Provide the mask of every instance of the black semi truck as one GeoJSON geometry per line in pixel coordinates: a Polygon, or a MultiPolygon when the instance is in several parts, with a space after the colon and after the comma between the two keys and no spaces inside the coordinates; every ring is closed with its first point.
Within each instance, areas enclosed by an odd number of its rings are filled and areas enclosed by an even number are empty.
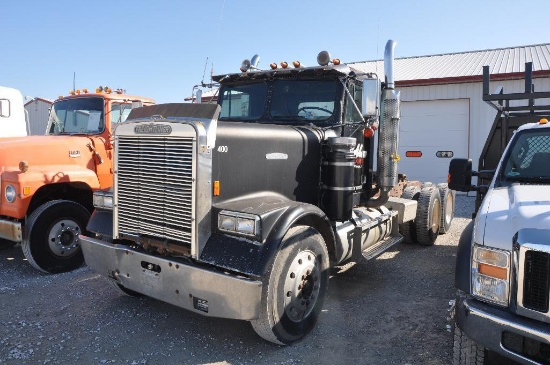
{"type": "Polygon", "coordinates": [[[384,82],[374,74],[360,73],[323,52],[318,55],[319,66],[309,67],[272,64],[270,70],[258,70],[256,62],[244,61],[240,73],[222,75],[215,78],[220,87],[217,104],[167,104],[134,109],[127,122],[117,128],[115,136],[115,178],[113,191],[98,192],[94,198],[96,209],[88,225],[94,237],[81,237],[86,264],[108,278],[117,288],[130,295],[144,294],[207,316],[249,320],[260,337],[278,344],[290,344],[302,338],[313,328],[320,314],[327,289],[330,267],[348,262],[374,258],[403,239],[400,228],[410,241],[432,246],[441,229],[442,215],[453,196],[446,186],[423,185],[400,181],[397,171],[398,152],[399,93],[394,89],[393,70],[394,41],[389,41],[386,47],[384,82]]]}

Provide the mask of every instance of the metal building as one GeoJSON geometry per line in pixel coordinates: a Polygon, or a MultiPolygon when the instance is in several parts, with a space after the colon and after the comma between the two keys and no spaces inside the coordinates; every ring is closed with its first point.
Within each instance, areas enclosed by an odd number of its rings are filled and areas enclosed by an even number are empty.
{"type": "MultiPolygon", "coordinates": [[[[490,65],[491,81],[491,94],[499,86],[503,87],[505,93],[524,92],[524,74],[525,62],[533,62],[533,81],[536,91],[550,91],[550,44],[537,45],[427,56],[400,58],[395,60],[395,72],[396,86],[401,92],[401,96],[400,153],[401,158],[399,170],[405,172],[409,179],[438,182],[446,181],[449,162],[451,157],[472,158],[476,169],[479,156],[494,120],[496,112],[482,100],[482,70],[484,65],[490,65]]],[[[364,72],[372,72],[383,76],[383,61],[351,62],[350,66],[364,72]]]]}
{"type": "Polygon", "coordinates": [[[29,122],[29,135],[44,135],[46,131],[49,114],[49,111],[53,102],[49,100],[41,98],[35,98],[25,103],[24,107],[28,114],[29,122]]]}

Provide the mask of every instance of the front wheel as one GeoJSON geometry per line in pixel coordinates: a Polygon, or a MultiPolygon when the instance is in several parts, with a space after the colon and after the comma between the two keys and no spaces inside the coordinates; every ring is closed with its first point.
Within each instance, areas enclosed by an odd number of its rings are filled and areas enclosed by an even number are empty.
{"type": "Polygon", "coordinates": [[[297,226],[289,230],[283,241],[282,248],[277,254],[273,264],[264,279],[260,313],[260,318],[250,321],[257,334],[266,340],[278,344],[287,345],[299,340],[309,333],[314,327],[319,317],[327,290],[329,274],[329,260],[326,246],[322,237],[315,229],[304,226],[297,226]]]}
{"type": "Polygon", "coordinates": [[[68,272],[81,266],[84,261],[80,243],[79,235],[85,232],[86,225],[90,217],[90,213],[81,205],[75,202],[62,200],[55,200],[46,203],[35,210],[27,221],[24,239],[22,243],[23,252],[29,263],[38,270],[48,273],[68,272]]]}
{"type": "Polygon", "coordinates": [[[453,365],[481,365],[485,363],[485,349],[481,346],[466,336],[466,334],[457,326],[454,327],[453,350],[453,365]]]}

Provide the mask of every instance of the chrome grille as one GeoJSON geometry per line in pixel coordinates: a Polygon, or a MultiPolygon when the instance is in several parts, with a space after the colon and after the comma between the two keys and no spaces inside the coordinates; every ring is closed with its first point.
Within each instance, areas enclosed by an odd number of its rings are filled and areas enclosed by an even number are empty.
{"type": "Polygon", "coordinates": [[[119,135],[117,141],[117,159],[115,188],[117,193],[116,209],[118,213],[118,231],[120,235],[141,236],[154,237],[186,245],[192,242],[194,170],[193,166],[195,138],[191,137],[157,136],[137,136],[119,135]]]}

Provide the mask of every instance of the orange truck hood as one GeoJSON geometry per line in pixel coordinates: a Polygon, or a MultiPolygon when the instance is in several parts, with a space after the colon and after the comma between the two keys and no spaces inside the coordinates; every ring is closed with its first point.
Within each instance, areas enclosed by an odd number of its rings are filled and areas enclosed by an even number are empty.
{"type": "Polygon", "coordinates": [[[90,170],[93,174],[95,166],[90,148],[87,145],[92,143],[91,139],[83,136],[28,136],[24,137],[0,138],[0,169],[3,171],[19,171],[19,162],[26,161],[29,167],[27,173],[37,172],[56,175],[61,172],[64,172],[64,168],[68,168],[73,171],[76,168],[90,170]]]}
{"type": "MultiPolygon", "coordinates": [[[[28,136],[25,137],[0,138],[0,163],[1,181],[3,189],[8,183],[14,186],[19,197],[14,203],[8,205],[2,193],[1,214],[17,218],[23,217],[32,197],[38,189],[47,184],[64,183],[84,183],[94,190],[108,186],[101,186],[96,171],[95,157],[87,145],[95,141],[96,146],[104,143],[102,139],[98,137],[89,138],[84,136],[28,136]],[[28,170],[24,172],[20,171],[19,165],[22,160],[28,164],[28,170]]],[[[103,164],[111,164],[111,159],[103,157],[103,164]]],[[[105,151],[104,145],[99,150],[105,151]]]]}

